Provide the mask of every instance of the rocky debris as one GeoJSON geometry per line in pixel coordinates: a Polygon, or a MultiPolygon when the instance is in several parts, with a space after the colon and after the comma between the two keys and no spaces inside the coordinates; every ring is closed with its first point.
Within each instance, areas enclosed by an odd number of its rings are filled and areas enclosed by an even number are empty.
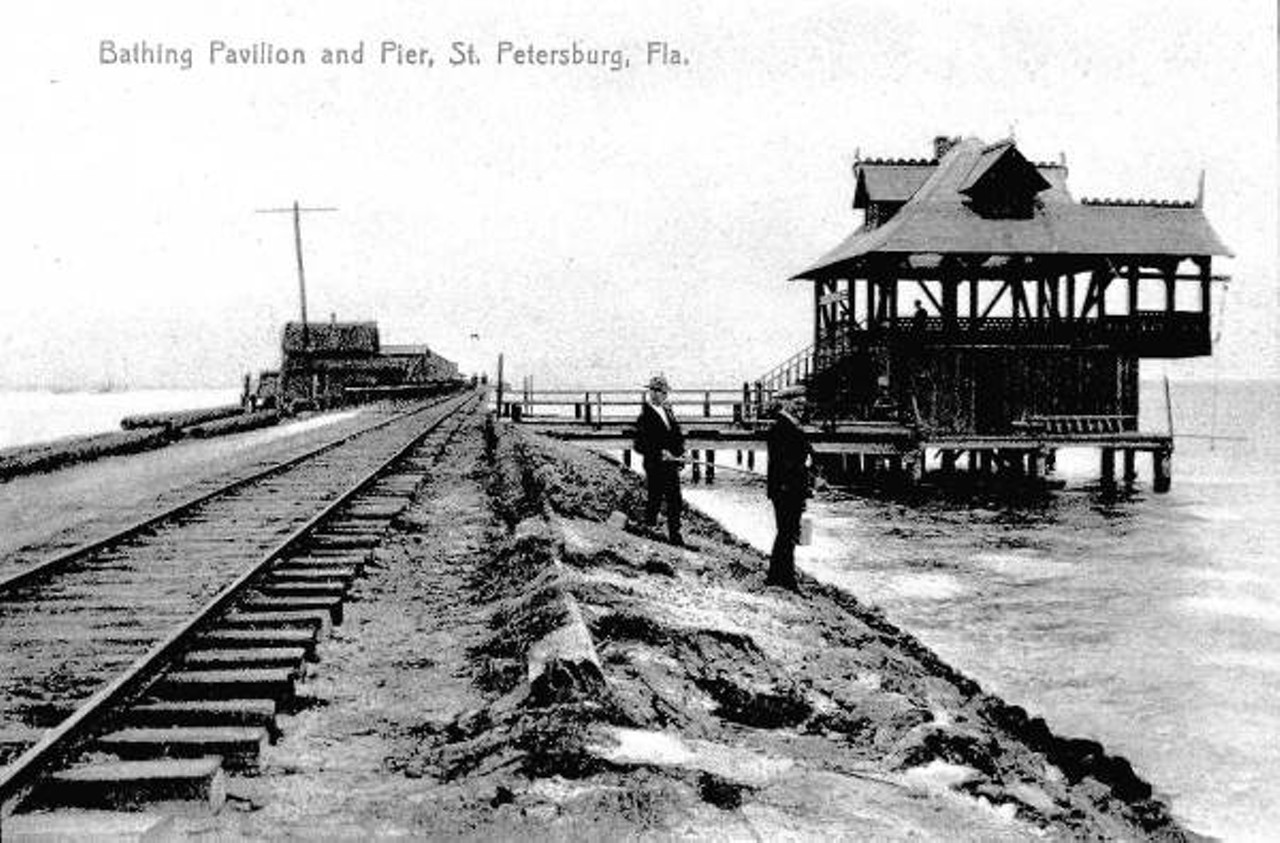
{"type": "Polygon", "coordinates": [[[857,599],[806,578],[803,596],[764,586],[767,559],[694,512],[686,520],[696,553],[620,529],[617,511],[636,521],[644,500],[639,479],[596,455],[493,423],[475,431],[401,523],[404,532],[384,546],[360,616],[327,705],[306,713],[312,743],[296,741],[287,726],[273,768],[293,770],[289,782],[238,794],[262,806],[252,822],[222,829],[273,836],[331,833],[484,839],[604,839],[650,836],[1002,840],[1188,838],[1129,765],[1091,741],[1056,737],[1043,721],[990,695],[857,599]]]}
{"type": "MultiPolygon", "coordinates": [[[[600,716],[599,723],[577,722],[577,737],[603,727],[641,729],[779,753],[808,769],[868,773],[919,788],[918,771],[961,771],[939,786],[1049,835],[1184,837],[1184,833],[1125,760],[1107,754],[1095,741],[1055,737],[1042,720],[987,694],[914,638],[850,595],[807,579],[801,599],[764,587],[765,559],[694,512],[687,520],[700,552],[689,552],[617,529],[615,511],[637,521],[643,501],[638,479],[596,455],[510,429],[495,437],[493,452],[507,478],[489,489],[504,500],[494,508],[536,515],[537,529],[521,521],[515,551],[528,565],[554,567],[556,588],[575,598],[598,652],[604,686],[594,686],[595,707],[576,711],[600,716]]],[[[738,810],[768,793],[725,783],[704,769],[689,781],[700,799],[721,809],[738,810]]],[[[525,571],[522,581],[530,594],[545,586],[525,571]]]]}

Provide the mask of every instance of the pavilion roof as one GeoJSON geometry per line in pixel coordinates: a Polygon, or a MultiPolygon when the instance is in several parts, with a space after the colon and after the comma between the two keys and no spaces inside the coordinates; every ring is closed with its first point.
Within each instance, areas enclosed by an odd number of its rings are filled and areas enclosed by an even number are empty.
{"type": "Polygon", "coordinates": [[[1126,255],[1185,256],[1231,255],[1196,203],[1114,202],[1076,202],[1066,188],[1064,167],[1042,164],[1021,166],[1012,140],[990,145],[972,137],[955,144],[939,162],[863,162],[858,166],[860,190],[865,186],[868,198],[890,201],[906,192],[913,180],[925,176],[893,217],[876,228],[861,227],[793,278],[816,279],[839,274],[865,256],[881,254],[1126,255]],[[985,215],[963,191],[1007,176],[1011,188],[1034,192],[1030,216],[1004,218],[985,215]]]}

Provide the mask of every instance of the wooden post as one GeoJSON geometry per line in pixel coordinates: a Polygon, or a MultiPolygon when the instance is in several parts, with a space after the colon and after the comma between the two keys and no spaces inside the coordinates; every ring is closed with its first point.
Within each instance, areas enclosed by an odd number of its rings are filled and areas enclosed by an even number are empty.
{"type": "Polygon", "coordinates": [[[1129,316],[1132,317],[1137,315],[1139,307],[1138,287],[1139,283],[1139,264],[1135,261],[1130,264],[1128,274],[1128,306],[1129,316]]]}
{"type": "Polygon", "coordinates": [[[754,470],[755,466],[755,449],[748,449],[746,456],[748,470],[754,470]]]}
{"type": "Polygon", "coordinates": [[[1122,450],[1123,480],[1126,485],[1132,485],[1136,479],[1137,475],[1135,465],[1135,451],[1131,448],[1126,448],[1122,450]]]}
{"type": "Polygon", "coordinates": [[[585,419],[585,424],[591,425],[593,420],[592,415],[592,405],[590,393],[584,393],[585,419]]]}
{"type": "Polygon", "coordinates": [[[950,475],[955,473],[958,455],[955,450],[947,449],[942,451],[941,459],[942,473],[950,475]]]}
{"type": "Polygon", "coordinates": [[[1199,267],[1200,273],[1201,312],[1206,315],[1210,315],[1211,303],[1211,257],[1205,257],[1199,267]]]}
{"type": "Polygon", "coordinates": [[[603,422],[603,409],[602,392],[597,392],[596,428],[599,429],[603,422]]]}
{"type": "Polygon", "coordinates": [[[500,419],[505,415],[503,404],[503,364],[504,358],[501,352],[498,357],[497,370],[497,414],[500,419]]]}
{"type": "Polygon", "coordinates": [[[1115,481],[1115,449],[1107,447],[1101,448],[1101,482],[1105,485],[1112,485],[1115,481]]]}
{"type": "Polygon", "coordinates": [[[704,394],[704,399],[703,408],[704,418],[709,418],[711,414],[711,403],[710,392],[706,391],[704,394]]]}
{"type": "Polygon", "coordinates": [[[631,449],[625,447],[622,452],[622,459],[625,467],[630,468],[632,464],[632,456],[631,449]]]}
{"type": "Polygon", "coordinates": [[[736,452],[736,464],[740,466],[743,464],[743,451],[739,449],[736,452]]]}
{"type": "Polygon", "coordinates": [[[1037,481],[1043,478],[1044,452],[1038,449],[1028,452],[1027,457],[1027,475],[1029,479],[1037,481]]]}
{"type": "Polygon", "coordinates": [[[924,475],[925,465],[925,453],[923,448],[917,448],[905,455],[903,459],[905,462],[905,479],[909,486],[917,486],[922,480],[924,475]]]}
{"type": "Polygon", "coordinates": [[[700,450],[694,449],[691,453],[692,460],[691,469],[691,474],[692,482],[696,483],[700,481],[702,472],[700,461],[700,450]]]}
{"type": "Polygon", "coordinates": [[[706,452],[706,481],[709,485],[715,481],[715,473],[716,451],[709,448],[706,452]]]}
{"type": "Polygon", "coordinates": [[[1170,449],[1162,449],[1152,452],[1153,464],[1153,490],[1157,493],[1167,493],[1171,486],[1171,467],[1172,455],[1170,449]]]}

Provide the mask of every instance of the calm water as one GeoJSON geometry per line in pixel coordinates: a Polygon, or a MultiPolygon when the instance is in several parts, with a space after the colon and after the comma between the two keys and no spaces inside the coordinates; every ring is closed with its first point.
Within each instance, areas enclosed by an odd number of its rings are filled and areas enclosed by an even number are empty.
{"type": "MultiPolygon", "coordinates": [[[[1107,496],[1096,487],[1097,452],[1062,452],[1056,473],[1068,486],[1039,499],[949,498],[939,493],[909,503],[889,495],[828,491],[811,504],[816,538],[797,555],[803,569],[884,607],[887,614],[989,690],[1045,716],[1058,733],[1095,736],[1111,750],[1126,756],[1173,804],[1175,813],[1195,830],[1234,840],[1277,839],[1280,830],[1280,406],[1280,382],[1221,383],[1216,390],[1208,383],[1173,383],[1175,432],[1246,436],[1246,441],[1176,440],[1173,490],[1164,496],[1150,493],[1150,460],[1139,455],[1139,488],[1129,496],[1107,496]]],[[[689,500],[762,549],[772,541],[772,523],[761,483],[722,471],[715,487],[686,487],[689,500]]],[[[1144,429],[1165,429],[1162,386],[1148,385],[1143,395],[1144,429]]]]}
{"type": "Polygon", "coordinates": [[[176,390],[136,390],[98,393],[90,392],[0,391],[0,448],[49,440],[72,435],[90,434],[119,430],[119,421],[127,415],[144,413],[205,408],[238,403],[241,390],[233,387],[218,389],[176,390]]]}

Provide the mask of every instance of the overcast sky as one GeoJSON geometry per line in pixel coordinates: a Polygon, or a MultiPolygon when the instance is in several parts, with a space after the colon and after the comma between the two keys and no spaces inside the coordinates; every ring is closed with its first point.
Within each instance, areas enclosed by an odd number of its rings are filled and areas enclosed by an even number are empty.
{"type": "Polygon", "coordinates": [[[1074,195],[1191,199],[1201,168],[1207,170],[1207,215],[1237,257],[1216,266],[1233,276],[1215,360],[1169,367],[1172,374],[1280,375],[1280,295],[1277,283],[1277,115],[1275,2],[1128,2],[597,2],[267,3],[14,2],[1,12],[0,99],[9,111],[0,128],[0,180],[8,212],[0,241],[0,383],[235,384],[243,372],[277,365],[281,324],[298,312],[291,220],[253,211],[300,201],[339,209],[303,219],[311,318],[377,319],[385,343],[425,342],[471,371],[489,366],[501,349],[515,377],[531,372],[540,385],[629,384],[663,369],[680,385],[729,384],[757,375],[811,341],[811,286],[785,281],[845,236],[854,225],[850,168],[854,155],[927,157],[935,133],[1015,138],[1028,158],[1052,161],[1065,151],[1074,195]],[[622,49],[632,63],[626,70],[495,64],[498,41],[522,46],[622,49]],[[217,39],[235,48],[262,42],[306,50],[306,66],[211,66],[208,45],[217,39]],[[102,41],[193,49],[192,65],[103,63],[102,41]],[[379,64],[383,39],[432,49],[435,67],[379,64]],[[354,47],[364,41],[364,65],[334,68],[320,63],[323,47],[354,47]],[[686,65],[646,66],[649,40],[664,40],[689,59],[686,65]],[[473,42],[482,65],[447,67],[452,41],[473,42]]]}

